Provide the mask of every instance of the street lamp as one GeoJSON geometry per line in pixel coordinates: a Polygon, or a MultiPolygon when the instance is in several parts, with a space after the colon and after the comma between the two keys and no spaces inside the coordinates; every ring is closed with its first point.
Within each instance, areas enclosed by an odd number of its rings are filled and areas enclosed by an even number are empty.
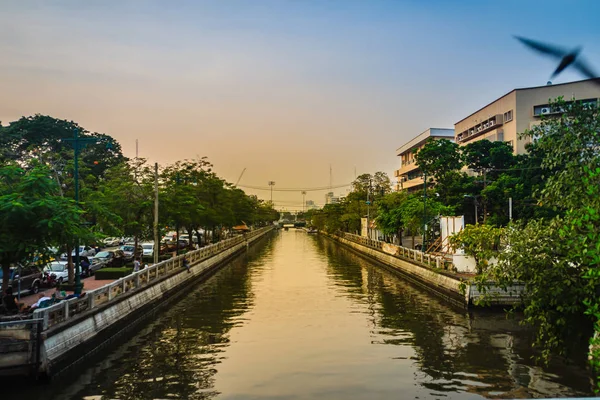
{"type": "MultiPolygon", "coordinates": [[[[74,152],[74,185],[76,206],[79,207],[79,182],[78,159],[80,150],[88,144],[94,144],[102,139],[91,137],[79,137],[79,129],[75,129],[73,138],[66,138],[61,141],[69,143],[73,146],[74,152]]],[[[79,247],[79,237],[75,236],[75,282],[74,293],[77,295],[81,294],[82,289],[79,247]]],[[[112,148],[112,142],[107,142],[106,146],[107,150],[112,148]]]]}
{"type": "Polygon", "coordinates": [[[273,186],[275,185],[275,181],[269,181],[268,184],[270,187],[271,197],[270,202],[271,200],[271,204],[273,204],[273,186]]]}
{"type": "Polygon", "coordinates": [[[303,196],[303,213],[305,213],[305,199],[306,191],[302,191],[301,193],[303,196]]]}
{"type": "Polygon", "coordinates": [[[367,199],[366,203],[367,207],[367,221],[366,219],[367,227],[367,238],[370,239],[370,207],[371,203],[370,199],[371,187],[372,183],[370,175],[369,178],[369,185],[367,189],[367,199]]]}
{"type": "Polygon", "coordinates": [[[423,253],[426,252],[426,242],[427,220],[427,173],[425,170],[423,180],[424,180],[423,191],[423,200],[424,204],[423,217],[423,234],[421,250],[423,253]]]}

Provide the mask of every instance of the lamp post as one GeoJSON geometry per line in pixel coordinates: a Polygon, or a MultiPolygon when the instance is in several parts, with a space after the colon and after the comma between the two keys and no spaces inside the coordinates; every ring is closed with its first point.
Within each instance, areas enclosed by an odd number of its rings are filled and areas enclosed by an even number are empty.
{"type": "Polygon", "coordinates": [[[370,197],[371,187],[372,181],[371,183],[371,179],[369,176],[369,185],[367,189],[367,202],[366,200],[367,208],[367,221],[366,219],[367,227],[367,238],[370,239],[370,203],[371,205],[370,197]]]}
{"type": "MultiPolygon", "coordinates": [[[[179,254],[179,228],[180,230],[179,223],[179,218],[177,218],[176,221],[176,243],[175,241],[176,249],[176,256],[180,255],[179,254]]],[[[180,175],[178,171],[176,174],[175,181],[177,185],[178,188],[182,180],[180,175]]],[[[175,192],[178,194],[180,193],[175,192]]]]}
{"type": "Polygon", "coordinates": [[[302,191],[301,193],[303,196],[303,215],[305,212],[305,199],[306,191],[302,191]]]}
{"type": "MultiPolygon", "coordinates": [[[[79,129],[75,129],[73,138],[66,138],[61,140],[69,143],[73,146],[74,152],[74,179],[75,201],[77,206],[79,206],[79,181],[78,160],[80,149],[84,148],[88,144],[98,143],[99,139],[92,137],[79,137],[79,129]]],[[[81,294],[82,289],[79,247],[79,237],[75,237],[75,282],[74,293],[77,295],[81,294]]],[[[106,146],[108,149],[112,148],[112,145],[109,141],[106,146]]]]}
{"type": "Polygon", "coordinates": [[[273,186],[275,185],[275,181],[269,181],[268,184],[270,187],[270,197],[271,205],[273,202],[273,186]]]}
{"type": "Polygon", "coordinates": [[[426,252],[426,243],[427,221],[427,173],[425,170],[424,175],[423,196],[424,207],[423,214],[423,231],[422,246],[421,250],[423,253],[426,252]]]}

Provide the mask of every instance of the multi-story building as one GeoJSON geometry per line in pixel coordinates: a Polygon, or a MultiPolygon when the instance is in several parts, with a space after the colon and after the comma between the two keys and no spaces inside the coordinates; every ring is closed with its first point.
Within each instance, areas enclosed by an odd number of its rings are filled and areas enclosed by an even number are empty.
{"type": "Polygon", "coordinates": [[[340,202],[340,198],[335,196],[333,192],[328,192],[325,196],[325,204],[333,204],[338,203],[340,202]]]}
{"type": "Polygon", "coordinates": [[[600,78],[597,78],[561,84],[549,84],[545,86],[515,89],[464,118],[455,124],[455,140],[459,145],[463,145],[484,139],[507,142],[512,146],[514,154],[522,154],[526,152],[525,146],[530,140],[518,138],[519,134],[540,123],[540,119],[544,115],[558,114],[561,110],[556,110],[549,106],[549,101],[562,96],[565,101],[577,100],[592,105],[597,105],[600,97],[600,78]]]}
{"type": "Polygon", "coordinates": [[[314,201],[312,200],[307,200],[305,204],[307,210],[317,209],[318,208],[314,201]]]}
{"type": "Polygon", "coordinates": [[[412,139],[395,151],[400,159],[400,168],[393,173],[397,179],[396,190],[408,190],[410,193],[423,188],[423,178],[422,173],[415,162],[415,151],[423,147],[426,142],[431,139],[446,139],[454,141],[454,130],[442,128],[431,128],[412,139]]]}

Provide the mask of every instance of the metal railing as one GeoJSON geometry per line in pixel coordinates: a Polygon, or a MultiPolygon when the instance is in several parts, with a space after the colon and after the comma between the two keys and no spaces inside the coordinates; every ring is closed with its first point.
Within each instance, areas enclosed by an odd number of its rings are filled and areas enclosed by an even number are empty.
{"type": "Polygon", "coordinates": [[[34,314],[35,318],[43,320],[43,330],[70,319],[83,312],[99,307],[132,291],[149,286],[158,280],[177,271],[183,272],[182,258],[186,257],[190,265],[197,264],[239,244],[243,243],[254,237],[262,234],[274,228],[268,226],[228,239],[223,240],[219,242],[158,263],[126,276],[94,290],[87,291],[84,297],[69,299],[43,309],[35,310],[34,314]]]}
{"type": "Polygon", "coordinates": [[[396,257],[402,258],[425,265],[431,268],[439,268],[443,267],[445,263],[442,257],[422,252],[418,250],[412,249],[397,245],[390,244],[354,234],[343,232],[338,232],[336,235],[352,242],[363,245],[396,257]],[[386,246],[386,250],[393,249],[395,250],[393,252],[384,250],[384,246],[386,246]]]}

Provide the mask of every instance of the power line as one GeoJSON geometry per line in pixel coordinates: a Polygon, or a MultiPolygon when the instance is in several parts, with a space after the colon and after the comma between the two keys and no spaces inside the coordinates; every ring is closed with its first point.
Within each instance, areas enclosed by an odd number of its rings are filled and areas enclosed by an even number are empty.
{"type": "Polygon", "coordinates": [[[269,190],[278,191],[282,191],[291,192],[298,191],[296,192],[307,191],[318,191],[327,190],[352,186],[349,182],[348,184],[338,185],[329,187],[329,186],[324,187],[302,188],[274,188],[267,186],[267,187],[247,185],[238,185],[238,187],[250,189],[271,191],[269,190]]]}

